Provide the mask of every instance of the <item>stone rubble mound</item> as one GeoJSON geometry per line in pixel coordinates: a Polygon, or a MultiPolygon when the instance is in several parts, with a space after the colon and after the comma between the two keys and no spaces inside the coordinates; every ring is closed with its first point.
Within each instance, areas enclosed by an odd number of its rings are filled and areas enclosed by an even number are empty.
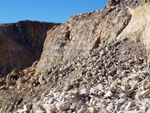
{"type": "Polygon", "coordinates": [[[48,89],[42,93],[40,98],[35,98],[32,102],[30,101],[23,105],[21,109],[18,109],[16,113],[150,113],[150,71],[147,67],[147,58],[146,51],[143,44],[134,42],[126,39],[123,40],[117,41],[115,40],[109,43],[103,44],[99,44],[98,48],[93,50],[91,54],[85,57],[81,57],[76,60],[68,62],[57,67],[53,68],[47,72],[43,73],[38,79],[40,85],[44,85],[50,83],[56,83],[51,87],[45,87],[48,89]]]}

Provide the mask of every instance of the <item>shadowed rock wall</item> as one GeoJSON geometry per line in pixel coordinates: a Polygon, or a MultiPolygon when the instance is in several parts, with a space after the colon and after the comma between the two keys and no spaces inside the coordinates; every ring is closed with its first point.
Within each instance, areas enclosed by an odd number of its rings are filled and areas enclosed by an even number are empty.
{"type": "Polygon", "coordinates": [[[10,72],[12,71],[12,69],[16,68],[21,70],[31,65],[34,61],[38,60],[41,54],[43,47],[43,43],[46,37],[47,33],[47,31],[53,27],[54,25],[58,25],[60,24],[50,23],[41,22],[31,21],[20,21],[20,22],[9,24],[1,24],[0,27],[0,74],[4,74],[5,75],[10,72]]]}

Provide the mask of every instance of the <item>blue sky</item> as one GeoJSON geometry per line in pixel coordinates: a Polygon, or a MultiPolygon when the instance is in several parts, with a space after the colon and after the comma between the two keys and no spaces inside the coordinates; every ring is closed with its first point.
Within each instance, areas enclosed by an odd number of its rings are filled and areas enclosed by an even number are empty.
{"type": "Polygon", "coordinates": [[[67,0],[0,0],[0,23],[11,23],[16,22],[22,20],[33,20],[50,22],[54,22],[63,23],[71,17],[71,15],[83,13],[88,12],[90,12],[94,10],[99,10],[103,8],[106,5],[107,1],[107,0],[67,0]]]}

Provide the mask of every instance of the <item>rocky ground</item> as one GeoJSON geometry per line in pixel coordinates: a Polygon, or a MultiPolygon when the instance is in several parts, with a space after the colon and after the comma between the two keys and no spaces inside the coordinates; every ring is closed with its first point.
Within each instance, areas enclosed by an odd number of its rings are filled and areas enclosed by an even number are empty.
{"type": "MultiPolygon", "coordinates": [[[[74,15],[68,20],[64,24],[52,25],[50,30],[47,33],[47,38],[43,37],[44,44],[41,43],[43,50],[40,59],[32,64],[32,62],[25,62],[33,65],[23,70],[14,69],[10,74],[0,76],[0,113],[150,113],[150,68],[149,64],[150,60],[149,53],[150,49],[149,34],[149,21],[150,13],[149,15],[150,6],[147,0],[109,0],[106,6],[102,10],[94,11],[89,13],[74,15]]],[[[42,27],[35,27],[42,30],[42,27]]],[[[11,64],[3,61],[4,64],[11,64]]],[[[30,58],[31,55],[25,54],[30,58]]],[[[14,51],[13,55],[17,55],[14,51]]],[[[13,60],[6,57],[9,60],[13,61],[13,60]]],[[[37,44],[32,41],[36,46],[37,44]]],[[[44,36],[46,35],[44,30],[44,36]]]]}
{"type": "MultiPolygon", "coordinates": [[[[22,71],[14,70],[5,78],[0,81],[1,85],[0,94],[5,94],[12,92],[10,89],[14,91],[12,95],[16,95],[18,101],[12,101],[16,106],[17,113],[56,113],[95,113],[125,113],[123,112],[132,113],[150,113],[150,84],[150,80],[149,76],[150,72],[147,67],[147,57],[146,52],[144,46],[140,43],[136,43],[129,40],[125,39],[120,41],[114,41],[110,43],[104,44],[99,44],[98,48],[93,50],[93,51],[89,56],[78,58],[73,61],[63,63],[44,72],[37,76],[33,76],[34,72],[35,72],[36,62],[29,68],[22,71]],[[27,76],[23,76],[26,72],[27,76]],[[24,92],[24,94],[21,93],[24,92]]],[[[8,106],[2,109],[12,108],[8,106]]]]}

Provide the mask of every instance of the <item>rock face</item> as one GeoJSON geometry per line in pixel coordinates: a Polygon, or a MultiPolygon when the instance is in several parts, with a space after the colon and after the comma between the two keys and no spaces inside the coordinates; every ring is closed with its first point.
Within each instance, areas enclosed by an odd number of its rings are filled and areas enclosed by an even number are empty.
{"type": "Polygon", "coordinates": [[[11,72],[14,68],[21,69],[21,70],[27,67],[31,66],[34,61],[39,60],[43,47],[43,43],[46,37],[47,33],[47,31],[53,27],[54,25],[58,25],[60,24],[50,23],[41,22],[31,21],[22,21],[12,24],[1,24],[0,27],[0,74],[6,75],[7,74],[11,72]]]}
{"type": "Polygon", "coordinates": [[[146,48],[148,53],[150,53],[150,12],[149,14],[150,9],[150,5],[147,3],[143,5],[138,7],[135,9],[128,8],[130,13],[132,14],[132,18],[128,25],[123,31],[117,38],[120,39],[127,38],[133,40],[137,42],[142,42],[144,44],[146,48]]]}
{"type": "Polygon", "coordinates": [[[44,48],[39,62],[37,68],[36,74],[37,74],[42,71],[44,71],[50,68],[54,65],[56,65],[60,62],[62,62],[76,59],[77,57],[81,57],[85,56],[90,53],[93,49],[97,48],[99,43],[105,43],[110,42],[115,39],[124,39],[122,38],[134,39],[138,40],[143,43],[147,47],[145,48],[149,48],[149,41],[147,41],[149,36],[148,32],[149,30],[148,25],[149,27],[149,15],[148,11],[150,6],[148,4],[143,6],[147,1],[148,0],[109,0],[106,7],[105,7],[101,10],[95,11],[88,13],[78,15],[74,15],[65,23],[58,27],[54,30],[50,30],[48,33],[47,37],[44,44],[44,48]],[[141,29],[142,25],[144,27],[141,29]],[[147,26],[146,28],[145,30],[145,26],[147,26]],[[131,33],[134,32],[134,34],[131,33]]]}
{"type": "Polygon", "coordinates": [[[43,51],[39,62],[34,62],[32,66],[20,71],[16,69],[6,76],[0,79],[0,113],[14,112],[21,113],[25,112],[34,113],[121,113],[125,112],[130,113],[149,113],[150,109],[150,71],[148,67],[149,41],[149,2],[146,0],[109,0],[106,6],[102,10],[94,11],[87,13],[78,15],[74,15],[65,23],[58,26],[54,27],[47,32],[47,36],[44,42],[43,51]]]}
{"type": "Polygon", "coordinates": [[[94,49],[97,48],[99,43],[102,43],[109,42],[117,37],[121,32],[128,24],[131,18],[131,16],[127,9],[118,7],[110,7],[108,6],[101,10],[95,11],[88,13],[78,15],[74,15],[65,23],[61,25],[54,30],[52,30],[48,31],[48,34],[44,44],[44,48],[39,62],[37,68],[37,73],[43,70],[46,70],[47,68],[52,66],[52,64],[56,64],[61,61],[66,61],[75,59],[78,57],[86,56],[88,54],[94,49]]]}
{"type": "Polygon", "coordinates": [[[119,6],[124,7],[129,6],[134,8],[140,5],[142,5],[148,2],[150,0],[108,0],[107,5],[108,6],[119,6]]]}

